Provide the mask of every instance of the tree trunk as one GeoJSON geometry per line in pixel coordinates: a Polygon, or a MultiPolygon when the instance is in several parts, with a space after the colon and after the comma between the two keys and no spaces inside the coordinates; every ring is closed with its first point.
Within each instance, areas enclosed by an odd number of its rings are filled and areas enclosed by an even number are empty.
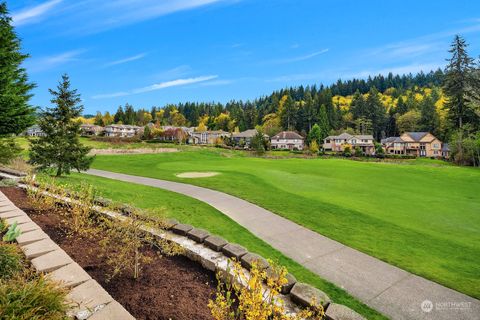
{"type": "Polygon", "coordinates": [[[62,172],[62,167],[60,164],[57,169],[56,175],[57,177],[61,176],[62,172]]]}

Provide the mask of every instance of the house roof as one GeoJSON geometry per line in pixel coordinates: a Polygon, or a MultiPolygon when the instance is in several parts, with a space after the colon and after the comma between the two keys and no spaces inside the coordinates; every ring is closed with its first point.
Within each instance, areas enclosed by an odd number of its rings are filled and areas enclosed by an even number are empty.
{"type": "Polygon", "coordinates": [[[272,137],[272,139],[290,139],[288,140],[295,139],[299,139],[303,140],[304,139],[302,136],[295,132],[291,131],[283,131],[279,133],[272,137]]]}
{"type": "Polygon", "coordinates": [[[408,135],[416,142],[420,141],[420,140],[428,134],[430,133],[428,132],[406,132],[407,136],[408,135]]]}
{"type": "MultiPolygon", "coordinates": [[[[233,138],[252,138],[259,132],[255,129],[249,129],[242,132],[234,133],[232,135],[233,138]]],[[[264,134],[264,137],[268,137],[268,136],[264,134]]]]}
{"type": "Polygon", "coordinates": [[[325,139],[335,139],[346,140],[356,137],[354,138],[361,139],[367,139],[373,140],[373,136],[371,135],[352,135],[345,132],[344,132],[337,136],[329,136],[325,139]]]}
{"type": "Polygon", "coordinates": [[[447,143],[443,143],[442,145],[442,149],[440,150],[445,151],[450,151],[449,146],[449,144],[447,143]]]}
{"type": "Polygon", "coordinates": [[[398,137],[388,137],[384,139],[381,139],[381,143],[383,144],[390,143],[394,142],[398,137]]]}

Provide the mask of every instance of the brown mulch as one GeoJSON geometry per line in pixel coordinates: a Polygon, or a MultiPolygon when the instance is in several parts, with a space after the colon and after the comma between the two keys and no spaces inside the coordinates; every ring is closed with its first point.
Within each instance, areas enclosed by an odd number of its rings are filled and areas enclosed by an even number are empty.
{"type": "MultiPolygon", "coordinates": [[[[166,257],[156,258],[153,263],[143,266],[141,277],[135,280],[128,276],[120,276],[108,282],[105,281],[105,275],[108,269],[106,265],[99,256],[98,240],[93,240],[75,236],[67,236],[66,231],[62,229],[61,217],[54,213],[36,213],[29,204],[27,196],[24,190],[13,187],[5,187],[0,189],[15,205],[23,210],[64,250],[100,284],[108,291],[110,295],[126,308],[137,319],[194,320],[213,319],[207,306],[208,300],[214,295],[216,284],[215,275],[183,256],[166,257]]],[[[154,250],[146,248],[147,254],[153,256],[158,255],[154,250]]]]}

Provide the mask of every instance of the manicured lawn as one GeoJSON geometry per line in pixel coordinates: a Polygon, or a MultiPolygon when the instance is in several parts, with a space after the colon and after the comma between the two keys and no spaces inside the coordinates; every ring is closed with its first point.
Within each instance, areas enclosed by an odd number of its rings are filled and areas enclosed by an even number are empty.
{"type": "Polygon", "coordinates": [[[62,184],[78,186],[85,182],[94,186],[97,191],[103,196],[122,203],[128,203],[141,208],[163,208],[166,216],[175,218],[184,223],[188,223],[200,228],[204,228],[215,234],[221,235],[229,241],[239,243],[252,251],[278,262],[287,267],[290,272],[296,276],[299,281],[309,283],[324,291],[336,302],[346,305],[362,314],[369,319],[386,319],[383,316],[350,296],[343,290],[324,280],[274,249],[266,243],[256,237],[247,230],[209,205],[189,197],[156,188],[75,173],[69,176],[60,178],[56,181],[62,184]]]}
{"type": "MultiPolygon", "coordinates": [[[[201,149],[184,147],[183,152],[163,154],[97,156],[92,167],[96,168],[142,176],[185,182],[226,192],[240,197],[277,213],[324,235],[417,274],[480,299],[480,199],[480,170],[444,165],[440,162],[424,160],[412,161],[400,164],[361,162],[339,159],[270,159],[247,157],[244,153],[218,149],[201,149]],[[175,174],[188,171],[216,171],[221,174],[210,178],[194,179],[177,178],[175,174]]],[[[208,223],[205,227],[213,231],[216,225],[208,223]]]]}

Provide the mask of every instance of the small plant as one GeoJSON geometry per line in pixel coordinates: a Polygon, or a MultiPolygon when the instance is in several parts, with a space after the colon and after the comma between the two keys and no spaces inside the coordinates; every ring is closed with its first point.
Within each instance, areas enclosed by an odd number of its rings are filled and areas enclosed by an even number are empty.
{"type": "Polygon", "coordinates": [[[0,279],[4,279],[9,278],[13,275],[21,270],[23,266],[22,263],[23,259],[21,258],[23,257],[17,246],[13,244],[0,243],[0,279]]]}
{"type": "Polygon", "coordinates": [[[218,283],[216,295],[214,300],[210,300],[208,305],[215,320],[294,320],[307,319],[318,320],[323,319],[324,313],[322,306],[312,302],[312,308],[303,310],[296,314],[286,314],[284,303],[279,297],[282,286],[287,283],[286,275],[287,271],[285,267],[281,267],[269,260],[272,270],[269,277],[266,271],[258,267],[257,263],[253,263],[248,275],[238,262],[231,260],[229,264],[232,268],[227,270],[227,276],[223,278],[221,274],[217,274],[218,283]],[[232,280],[228,275],[232,270],[233,275],[232,280]],[[226,278],[224,282],[220,279],[226,278]]]}
{"type": "Polygon", "coordinates": [[[8,319],[23,320],[38,319],[61,320],[68,319],[66,313],[70,306],[66,301],[67,289],[61,287],[57,284],[41,275],[36,274],[32,271],[28,271],[18,273],[14,275],[9,279],[0,279],[0,319],[8,319]]]}
{"type": "Polygon", "coordinates": [[[21,230],[18,228],[16,220],[14,223],[9,226],[6,233],[3,237],[3,241],[7,242],[11,242],[15,240],[21,234],[21,230]]]}
{"type": "Polygon", "coordinates": [[[143,249],[146,244],[158,248],[164,255],[173,255],[182,253],[182,248],[175,244],[156,237],[145,230],[153,228],[159,230],[164,229],[165,223],[157,218],[151,212],[141,211],[137,207],[132,210],[127,217],[123,217],[122,220],[100,217],[100,227],[104,237],[99,243],[102,250],[102,254],[106,259],[106,263],[111,267],[111,271],[107,276],[108,280],[125,273],[130,273],[135,280],[139,277],[142,270],[142,266],[152,262],[154,257],[146,254],[143,249]]]}
{"type": "Polygon", "coordinates": [[[69,203],[68,204],[68,208],[64,222],[70,230],[72,234],[88,235],[91,231],[95,232],[94,220],[92,218],[94,204],[95,194],[93,186],[82,183],[76,192],[71,193],[71,198],[75,200],[69,203]]]}
{"type": "Polygon", "coordinates": [[[17,183],[15,179],[3,179],[1,180],[0,181],[0,187],[9,187],[16,186],[17,183]]]}

